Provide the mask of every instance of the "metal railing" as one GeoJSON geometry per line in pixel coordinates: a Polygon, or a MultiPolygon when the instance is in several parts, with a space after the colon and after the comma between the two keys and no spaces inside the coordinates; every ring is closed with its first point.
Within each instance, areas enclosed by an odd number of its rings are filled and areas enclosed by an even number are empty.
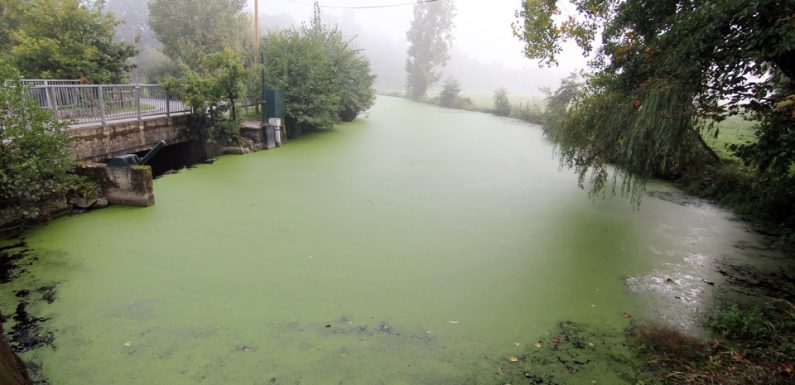
{"type": "Polygon", "coordinates": [[[62,85],[76,85],[81,84],[81,79],[21,79],[21,83],[26,86],[34,87],[39,86],[62,85]]]}
{"type": "Polygon", "coordinates": [[[53,118],[60,120],[71,120],[76,125],[100,122],[103,126],[111,121],[136,119],[140,122],[145,117],[162,115],[167,117],[190,112],[190,108],[180,101],[171,98],[160,85],[141,84],[113,85],[51,84],[49,79],[47,84],[36,85],[29,88],[29,97],[34,100],[42,107],[52,110],[53,118]]]}

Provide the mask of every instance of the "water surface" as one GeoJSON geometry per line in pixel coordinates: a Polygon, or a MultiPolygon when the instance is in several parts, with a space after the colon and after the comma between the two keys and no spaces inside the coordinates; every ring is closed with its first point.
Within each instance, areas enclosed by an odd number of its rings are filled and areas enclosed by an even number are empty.
{"type": "MultiPolygon", "coordinates": [[[[55,333],[55,349],[47,347],[24,353],[23,358],[40,364],[53,385],[162,384],[432,384],[491,383],[495,363],[536,341],[559,320],[572,320],[619,330],[629,322],[625,316],[659,318],[692,330],[701,311],[710,304],[712,282],[721,282],[714,269],[715,260],[741,258],[735,243],[759,241],[723,211],[705,203],[683,204],[647,196],[638,212],[622,199],[589,200],[571,172],[560,169],[538,126],[478,113],[443,109],[382,96],[367,117],[333,130],[310,135],[275,150],[223,158],[155,181],[156,205],[146,209],[113,207],[58,220],[25,236],[39,259],[14,283],[1,286],[4,313],[13,312],[13,291],[21,287],[56,283],[56,301],[31,304],[31,312],[52,318],[47,324],[55,333]]],[[[618,383],[611,372],[582,382],[618,383]]],[[[672,188],[657,184],[651,189],[677,195],[672,188]]]]}

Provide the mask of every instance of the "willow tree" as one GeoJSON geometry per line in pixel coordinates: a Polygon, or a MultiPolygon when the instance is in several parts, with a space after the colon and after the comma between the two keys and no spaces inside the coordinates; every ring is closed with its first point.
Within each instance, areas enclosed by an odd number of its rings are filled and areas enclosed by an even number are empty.
{"type": "Polygon", "coordinates": [[[525,0],[514,24],[515,34],[525,42],[525,54],[545,65],[556,64],[564,42],[571,39],[592,57],[593,71],[586,76],[586,83],[553,121],[555,126],[551,127],[562,161],[578,171],[581,183],[589,178],[596,193],[610,183],[606,163],[617,163],[621,191],[639,199],[646,179],[652,176],[674,177],[695,165],[720,161],[702,139],[701,132],[729,115],[743,114],[762,122],[756,127],[759,140],[756,144],[734,148],[762,174],[776,170],[777,178],[791,178],[783,171],[792,167],[795,156],[795,82],[795,3],[790,0],[727,0],[719,2],[707,0],[575,0],[568,2],[549,0],[525,0]],[[576,10],[572,15],[562,12],[576,10]]]}
{"type": "Polygon", "coordinates": [[[439,0],[435,1],[420,1],[414,7],[414,13],[411,26],[406,34],[409,44],[407,61],[405,67],[407,74],[406,87],[407,95],[416,100],[424,99],[429,88],[439,81],[441,76],[440,68],[445,66],[449,58],[449,50],[452,46],[453,36],[452,31],[455,8],[452,0],[439,0]]]}

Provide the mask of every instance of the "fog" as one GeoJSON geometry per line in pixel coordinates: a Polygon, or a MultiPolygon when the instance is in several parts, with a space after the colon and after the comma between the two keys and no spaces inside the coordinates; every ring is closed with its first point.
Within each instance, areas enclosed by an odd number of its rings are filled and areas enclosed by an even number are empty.
{"type": "MultiPolygon", "coordinates": [[[[539,87],[557,87],[561,79],[572,72],[585,67],[586,61],[575,47],[567,47],[561,56],[560,65],[552,68],[539,68],[537,61],[524,57],[522,42],[513,35],[511,24],[516,20],[515,15],[521,4],[521,0],[496,0],[492,1],[466,0],[455,0],[456,14],[454,21],[454,38],[450,61],[443,70],[444,77],[452,76],[458,80],[465,91],[476,92],[489,92],[499,87],[504,87],[514,94],[540,94],[539,87]]],[[[347,35],[356,37],[354,43],[360,47],[371,61],[373,70],[377,75],[376,86],[382,90],[402,90],[405,84],[405,72],[404,67],[408,45],[405,33],[411,25],[413,6],[409,0],[325,0],[320,2],[323,21],[338,24],[347,35]],[[339,7],[385,6],[394,4],[406,4],[402,6],[382,8],[334,8],[339,7]]],[[[312,14],[312,2],[308,0],[259,0],[260,24],[265,28],[276,28],[285,26],[286,22],[298,23],[308,20],[312,14]]]]}
{"type": "MultiPolygon", "coordinates": [[[[454,77],[459,81],[463,90],[470,92],[489,92],[504,86],[510,93],[529,95],[541,94],[539,87],[556,87],[562,78],[586,65],[586,61],[575,47],[566,47],[559,60],[559,67],[539,68],[537,61],[526,58],[522,53],[523,45],[513,34],[511,25],[516,19],[514,15],[522,0],[494,0],[489,2],[476,0],[454,0],[457,11],[454,20],[454,38],[450,61],[443,70],[443,78],[454,77]]],[[[412,21],[413,3],[409,0],[320,0],[322,19],[327,23],[338,24],[346,35],[357,38],[352,42],[370,59],[373,72],[377,74],[376,87],[382,91],[400,91],[405,87],[406,34],[412,21]]],[[[300,24],[309,20],[313,12],[311,0],[259,0],[259,17],[262,33],[300,24]]],[[[132,17],[132,22],[120,27],[120,31],[129,31],[119,36],[130,36],[131,29],[141,30],[141,13],[145,13],[147,0],[111,0],[109,6],[119,18],[132,17]],[[128,8],[140,8],[133,13],[128,8]]],[[[249,0],[248,11],[253,14],[253,0],[249,0]]]]}

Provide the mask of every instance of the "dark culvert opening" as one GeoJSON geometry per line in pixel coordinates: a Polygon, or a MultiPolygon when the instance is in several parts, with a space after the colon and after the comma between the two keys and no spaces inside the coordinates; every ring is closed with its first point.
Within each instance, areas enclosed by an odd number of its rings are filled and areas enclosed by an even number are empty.
{"type": "MultiPolygon", "coordinates": [[[[190,141],[181,143],[169,144],[161,148],[147,163],[152,169],[153,176],[157,177],[177,171],[206,161],[203,150],[198,141],[190,141]]],[[[141,158],[142,158],[150,151],[147,150],[134,153],[141,158]]]]}

